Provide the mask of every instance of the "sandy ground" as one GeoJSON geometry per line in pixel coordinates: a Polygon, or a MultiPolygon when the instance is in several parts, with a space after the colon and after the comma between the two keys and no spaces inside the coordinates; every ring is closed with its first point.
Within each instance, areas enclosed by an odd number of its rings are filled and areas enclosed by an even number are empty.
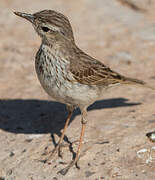
{"type": "Polygon", "coordinates": [[[51,9],[59,11],[65,14],[70,20],[74,31],[76,42],[81,48],[94,57],[108,65],[117,72],[132,77],[136,77],[145,81],[149,84],[155,87],[155,19],[155,2],[152,0],[89,0],[69,1],[61,0],[57,1],[51,0],[39,0],[35,1],[25,0],[1,0],[0,7],[0,99],[0,180],[71,180],[75,179],[86,180],[155,180],[155,144],[146,137],[146,133],[150,132],[155,130],[155,92],[148,89],[127,86],[114,88],[105,93],[102,100],[94,104],[89,108],[87,129],[86,130],[84,143],[82,151],[85,152],[79,161],[80,169],[73,167],[65,177],[56,173],[71,161],[74,153],[70,151],[72,147],[75,152],[78,144],[71,144],[71,142],[78,140],[81,128],[80,121],[80,111],[76,110],[67,131],[65,139],[65,144],[70,144],[70,148],[67,147],[63,148],[63,159],[55,157],[50,165],[38,161],[45,158],[43,155],[45,149],[52,150],[60,135],[65,122],[67,113],[64,105],[50,99],[41,87],[37,79],[34,69],[34,60],[35,54],[40,44],[40,40],[29,23],[15,16],[12,11],[16,10],[26,12],[34,12],[45,9],[51,9]]]}

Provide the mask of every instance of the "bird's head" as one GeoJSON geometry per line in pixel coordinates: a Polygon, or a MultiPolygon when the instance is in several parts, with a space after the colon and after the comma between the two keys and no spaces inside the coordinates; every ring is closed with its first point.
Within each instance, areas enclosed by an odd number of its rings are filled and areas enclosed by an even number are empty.
{"type": "Polygon", "coordinates": [[[52,10],[44,10],[33,14],[29,14],[20,12],[14,12],[16,15],[26,19],[27,20],[32,23],[33,26],[36,31],[42,39],[46,39],[49,41],[55,37],[58,36],[66,38],[70,40],[74,41],[73,32],[72,33],[72,28],[69,21],[67,17],[62,14],[52,10]]]}

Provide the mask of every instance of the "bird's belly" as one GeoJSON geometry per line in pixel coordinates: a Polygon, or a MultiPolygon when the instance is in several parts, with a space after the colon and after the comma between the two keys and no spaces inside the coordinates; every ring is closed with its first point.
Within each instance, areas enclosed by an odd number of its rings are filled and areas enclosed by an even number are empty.
{"type": "Polygon", "coordinates": [[[42,86],[47,93],[53,98],[57,101],[62,103],[69,104],[76,106],[82,106],[88,105],[92,103],[97,100],[99,96],[99,92],[97,91],[96,87],[92,87],[75,82],[70,82],[66,80],[61,77],[56,78],[51,76],[51,77],[46,78],[42,76],[40,76],[39,79],[42,86]]]}

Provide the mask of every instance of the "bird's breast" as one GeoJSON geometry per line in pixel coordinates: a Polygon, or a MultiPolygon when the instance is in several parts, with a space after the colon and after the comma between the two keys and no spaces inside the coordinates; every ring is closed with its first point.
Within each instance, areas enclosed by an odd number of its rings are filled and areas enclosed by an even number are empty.
{"type": "Polygon", "coordinates": [[[69,69],[69,61],[68,61],[63,57],[61,55],[52,53],[50,49],[48,48],[41,48],[37,53],[36,57],[35,66],[38,78],[42,86],[47,93],[53,98],[60,102],[67,104],[73,104],[78,106],[80,104],[85,103],[90,101],[91,103],[95,100],[97,99],[98,95],[95,86],[91,87],[87,85],[81,84],[76,81],[73,76],[69,69]]]}

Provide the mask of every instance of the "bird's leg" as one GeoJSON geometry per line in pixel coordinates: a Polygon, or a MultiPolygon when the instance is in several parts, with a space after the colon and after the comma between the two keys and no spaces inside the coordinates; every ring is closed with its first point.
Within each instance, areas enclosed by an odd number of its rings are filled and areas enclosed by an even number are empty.
{"type": "Polygon", "coordinates": [[[65,133],[67,128],[72,115],[73,109],[74,108],[67,107],[69,115],[68,113],[68,115],[64,128],[60,138],[57,145],[56,146],[50,155],[45,161],[46,162],[50,162],[50,161],[57,151],[59,151],[59,149],[64,138],[65,133]]]}
{"type": "Polygon", "coordinates": [[[75,158],[73,159],[67,167],[59,171],[58,173],[62,173],[60,174],[65,175],[72,166],[76,164],[79,159],[80,152],[81,148],[84,135],[86,124],[87,123],[86,119],[87,111],[85,110],[82,111],[82,116],[81,120],[82,126],[80,137],[79,143],[75,158]]]}

